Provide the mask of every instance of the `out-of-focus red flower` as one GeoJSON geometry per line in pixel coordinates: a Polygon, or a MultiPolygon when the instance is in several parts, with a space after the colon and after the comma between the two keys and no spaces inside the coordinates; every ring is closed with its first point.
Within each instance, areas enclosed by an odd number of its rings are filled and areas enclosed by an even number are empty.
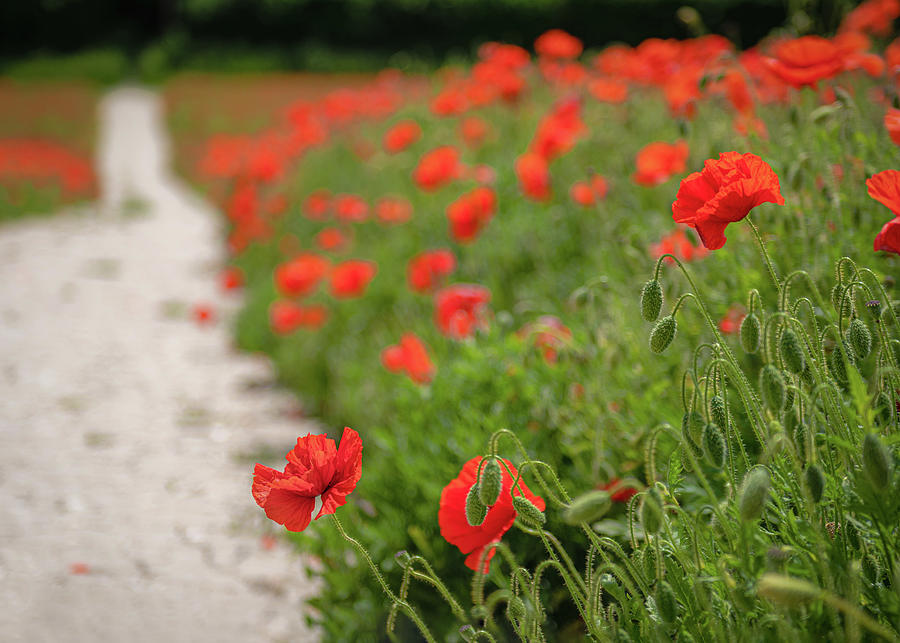
{"type": "MultiPolygon", "coordinates": [[[[683,262],[690,262],[706,256],[709,252],[706,248],[701,245],[695,245],[687,235],[683,227],[678,227],[677,229],[662,238],[659,243],[651,245],[651,254],[654,258],[658,258],[666,254],[670,254],[676,257],[683,262]]],[[[670,263],[674,263],[670,258],[665,259],[670,263]]]]}
{"type": "Polygon", "coordinates": [[[192,318],[197,324],[202,326],[210,324],[215,321],[215,312],[211,305],[206,303],[196,303],[192,309],[192,318]]]}
{"type": "Polygon", "coordinates": [[[89,574],[91,570],[89,564],[82,562],[72,562],[69,567],[69,571],[71,575],[85,575],[89,574]]]}
{"type": "Polygon", "coordinates": [[[244,285],[244,275],[242,270],[236,266],[229,266],[220,273],[220,282],[221,288],[225,291],[231,291],[239,288],[244,285]]]}
{"type": "Polygon", "coordinates": [[[895,216],[900,217],[900,171],[894,170],[885,170],[874,175],[866,181],[867,190],[870,197],[888,207],[895,216]]]}
{"type": "Polygon", "coordinates": [[[730,69],[724,76],[722,82],[725,89],[725,96],[734,109],[740,114],[745,115],[752,114],[754,110],[754,102],[746,79],[744,73],[738,69],[730,69]]]}
{"type": "Polygon", "coordinates": [[[405,120],[397,123],[386,132],[383,139],[383,146],[386,152],[394,154],[404,150],[421,138],[422,132],[421,128],[418,123],[412,120],[405,120]]]}
{"type": "Polygon", "coordinates": [[[515,170],[521,189],[525,196],[535,201],[545,201],[551,198],[550,174],[547,162],[542,156],[532,152],[527,152],[516,159],[515,170]]]}
{"type": "Polygon", "coordinates": [[[588,207],[594,205],[597,201],[605,198],[608,190],[608,185],[604,177],[595,174],[589,181],[578,181],[573,184],[570,190],[570,197],[574,203],[583,207],[588,207]]]}
{"type": "Polygon", "coordinates": [[[446,87],[437,95],[432,100],[430,104],[430,109],[435,115],[444,117],[460,115],[466,111],[469,107],[469,103],[463,87],[451,85],[446,87]]]}
{"type": "Polygon", "coordinates": [[[654,186],[668,181],[672,175],[684,172],[689,151],[686,142],[680,140],[673,144],[662,142],[653,142],[643,147],[638,153],[636,159],[636,171],[632,178],[637,184],[647,186],[654,186]]]}
{"type": "Polygon", "coordinates": [[[896,74],[900,66],[900,38],[897,38],[888,45],[885,50],[884,55],[887,66],[890,73],[896,74]]]}
{"type": "Polygon", "coordinates": [[[451,146],[443,146],[430,151],[423,155],[413,173],[413,179],[420,188],[427,191],[436,190],[460,176],[463,168],[460,162],[458,150],[451,146]]]}
{"type": "Polygon", "coordinates": [[[410,288],[415,292],[423,293],[428,292],[439,286],[444,278],[456,269],[456,260],[452,252],[447,249],[420,252],[410,260],[407,269],[407,277],[410,288]]]}
{"type": "Polygon", "coordinates": [[[328,311],[323,305],[314,305],[304,306],[290,300],[277,300],[270,305],[269,318],[272,330],[279,335],[287,335],[300,328],[318,329],[327,321],[328,311]]]}
{"type": "MultiPolygon", "coordinates": [[[[487,512],[485,520],[478,526],[469,526],[465,509],[466,497],[476,481],[481,457],[476,457],[467,462],[458,476],[445,487],[441,495],[439,513],[439,523],[441,535],[451,544],[459,548],[462,553],[467,555],[465,562],[466,566],[479,572],[479,563],[486,546],[499,541],[512,526],[517,515],[512,503],[512,495],[523,495],[543,512],[545,504],[542,498],[532,493],[520,478],[519,488],[513,489],[513,480],[506,468],[501,465],[502,477],[502,489],[497,501],[487,512]]],[[[480,571],[488,573],[495,549],[491,549],[486,555],[480,571]]],[[[512,475],[517,475],[517,471],[511,463],[504,459],[512,475]]]]}
{"type": "Polygon", "coordinates": [[[471,147],[477,147],[484,141],[490,130],[488,123],[482,118],[475,116],[469,116],[462,120],[460,124],[460,135],[463,141],[471,147]]]}
{"type": "Polygon", "coordinates": [[[701,97],[699,86],[699,82],[702,71],[700,67],[684,67],[667,77],[663,85],[663,92],[670,114],[676,118],[693,119],[696,113],[696,105],[701,97]]]}
{"type": "Polygon", "coordinates": [[[322,189],[313,192],[308,195],[304,202],[303,211],[306,217],[312,220],[324,220],[328,218],[330,212],[332,201],[332,197],[329,191],[322,189]]]}
{"type": "Polygon", "coordinates": [[[782,81],[796,88],[807,86],[815,87],[819,81],[835,76],[844,68],[844,61],[840,50],[833,42],[818,36],[804,36],[799,38],[780,42],[774,49],[774,58],[765,59],[767,65],[782,81]]]}
{"type": "Polygon", "coordinates": [[[278,266],[275,272],[275,281],[278,291],[282,294],[289,297],[301,297],[312,293],[328,272],[330,265],[329,260],[312,253],[304,253],[278,266]]]}
{"type": "Polygon", "coordinates": [[[376,216],[382,223],[391,224],[401,224],[406,222],[412,217],[413,211],[413,206],[408,200],[402,197],[386,196],[378,200],[375,207],[376,216]]]}
{"type": "Polygon", "coordinates": [[[345,427],[339,447],[326,435],[310,435],[299,438],[295,447],[285,456],[288,462],[282,472],[260,464],[255,465],[252,492],[253,497],[269,518],[293,532],[303,531],[311,521],[317,497],[321,496],[322,506],[315,519],[335,513],[336,509],[346,503],[346,497],[354,490],[362,472],[362,442],[357,433],[349,427],[345,427]]]}
{"type": "Polygon", "coordinates": [[[888,132],[891,139],[896,145],[900,145],[900,110],[896,109],[889,109],[884,116],[884,125],[888,132]]]}
{"type": "Polygon", "coordinates": [[[846,15],[839,28],[840,33],[854,32],[867,33],[881,37],[885,37],[891,34],[894,20],[900,15],[900,0],[866,0],[846,15]]]}
{"type": "Polygon", "coordinates": [[[741,324],[747,313],[743,306],[734,303],[728,310],[723,318],[719,321],[719,330],[726,335],[735,335],[739,333],[741,324]]]}
{"type": "Polygon", "coordinates": [[[444,335],[456,339],[460,339],[470,336],[476,328],[483,328],[487,326],[486,309],[491,297],[490,291],[483,286],[470,284],[454,284],[437,292],[434,299],[435,313],[435,322],[438,328],[444,335]]]}
{"type": "Polygon", "coordinates": [[[315,237],[316,244],[323,250],[328,251],[339,251],[347,246],[348,240],[344,233],[339,228],[329,227],[321,230],[315,237]]]}
{"type": "Polygon", "coordinates": [[[332,295],[337,298],[351,298],[363,295],[369,284],[376,274],[378,265],[371,261],[361,260],[348,260],[337,265],[333,268],[330,277],[332,295]]]}
{"type": "Polygon", "coordinates": [[[357,195],[349,194],[342,194],[335,196],[333,203],[334,210],[338,219],[349,222],[361,222],[367,220],[369,213],[369,208],[368,204],[364,199],[357,195]]]}
{"type": "Polygon", "coordinates": [[[570,98],[558,102],[540,122],[534,137],[529,147],[529,151],[540,156],[548,162],[568,152],[572,148],[579,137],[586,133],[587,129],[581,118],[581,101],[576,98],[570,98]]]}
{"type": "Polygon", "coordinates": [[[572,337],[571,331],[558,317],[551,315],[545,315],[539,317],[536,321],[525,325],[517,333],[518,337],[530,338],[543,355],[545,361],[549,364],[556,364],[558,357],[558,353],[572,337]]]}
{"type": "Polygon", "coordinates": [[[874,243],[874,251],[884,251],[894,253],[900,255],[900,217],[897,217],[887,222],[875,238],[874,243]]]}
{"type": "Polygon", "coordinates": [[[692,173],[681,182],[673,208],[673,217],[676,222],[685,223],[697,231],[705,248],[712,250],[721,248],[725,242],[724,230],[729,223],[740,221],[748,215],[750,210],[763,203],[784,204],[777,175],[768,164],[759,157],[751,153],[726,152],[721,154],[718,160],[710,159],[706,161],[702,171],[692,173]]]}
{"type": "Polygon", "coordinates": [[[605,484],[598,487],[600,490],[611,491],[610,499],[614,502],[623,503],[627,503],[632,497],[638,493],[638,489],[624,484],[619,478],[613,477],[605,484]]]}
{"type": "Polygon", "coordinates": [[[738,113],[733,120],[733,127],[735,132],[741,136],[746,137],[752,133],[764,140],[768,138],[768,131],[764,122],[760,119],[750,113],[744,114],[738,113]]]}
{"type": "Polygon", "coordinates": [[[616,104],[626,102],[628,95],[628,86],[626,82],[612,78],[600,77],[589,81],[587,87],[592,96],[599,101],[616,104]]]}
{"type": "Polygon", "coordinates": [[[551,29],[544,33],[536,39],[534,44],[535,50],[540,56],[548,58],[569,59],[576,58],[583,52],[583,43],[577,38],[560,29],[551,29]]]}
{"type": "Polygon", "coordinates": [[[36,139],[7,139],[0,141],[0,176],[24,180],[39,184],[47,182],[55,183],[67,194],[86,193],[94,187],[95,179],[90,160],[82,157],[65,147],[53,142],[36,139]]]}
{"type": "Polygon", "coordinates": [[[413,333],[404,333],[399,344],[390,346],[382,351],[382,363],[390,372],[405,372],[411,380],[419,384],[429,383],[433,378],[435,370],[434,365],[429,356],[426,345],[413,333]]]}
{"type": "Polygon", "coordinates": [[[446,213],[450,226],[451,234],[458,243],[469,243],[475,240],[494,214],[496,207],[496,196],[492,188],[481,186],[469,192],[464,194],[448,206],[446,213]]]}

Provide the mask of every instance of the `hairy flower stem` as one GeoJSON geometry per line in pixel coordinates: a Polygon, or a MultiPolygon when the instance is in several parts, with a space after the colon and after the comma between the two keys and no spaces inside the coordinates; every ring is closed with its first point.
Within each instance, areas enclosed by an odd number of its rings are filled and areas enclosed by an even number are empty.
{"type": "Polygon", "coordinates": [[[387,584],[365,547],[360,543],[346,533],[336,514],[331,514],[332,521],[341,536],[348,542],[353,545],[368,564],[373,574],[385,593],[394,604],[398,605],[403,612],[410,618],[419,630],[423,637],[430,643],[436,643],[435,639],[426,625],[415,611],[411,605],[397,597],[387,584]]]}
{"type": "Polygon", "coordinates": [[[758,229],[751,219],[749,215],[745,218],[752,231],[757,241],[757,242],[771,278],[778,292],[780,302],[781,299],[782,291],[782,285],[777,276],[769,254],[766,248],[765,243],[758,229]]]}

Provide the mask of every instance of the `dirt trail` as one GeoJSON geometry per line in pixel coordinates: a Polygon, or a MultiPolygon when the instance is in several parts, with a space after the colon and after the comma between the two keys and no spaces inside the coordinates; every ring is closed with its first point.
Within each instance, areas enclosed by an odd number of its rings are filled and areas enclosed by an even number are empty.
{"type": "Polygon", "coordinates": [[[99,207],[0,227],[0,638],[5,641],[52,642],[235,642],[316,640],[304,625],[301,599],[313,589],[305,578],[303,561],[284,543],[265,549],[259,535],[269,526],[249,495],[250,457],[262,448],[277,454],[312,427],[296,419],[293,399],[272,388],[269,364],[232,350],[223,313],[237,304],[216,291],[222,244],[216,214],[171,176],[159,102],[155,95],[134,88],[112,92],[102,104],[98,166],[104,197],[99,207]],[[192,322],[184,311],[200,301],[210,303],[220,319],[207,327],[192,322]],[[88,573],[73,573],[72,564],[85,563],[88,573]]]}

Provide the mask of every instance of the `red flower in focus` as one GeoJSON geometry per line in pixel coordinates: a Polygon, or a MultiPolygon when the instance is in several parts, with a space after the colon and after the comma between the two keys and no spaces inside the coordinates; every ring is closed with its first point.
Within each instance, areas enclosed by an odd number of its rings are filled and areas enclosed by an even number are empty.
{"type": "MultiPolygon", "coordinates": [[[[676,257],[683,262],[690,262],[706,256],[709,251],[701,245],[695,245],[687,236],[683,227],[679,227],[670,234],[663,237],[660,242],[651,246],[651,253],[654,258],[658,258],[663,255],[670,254],[676,257]]],[[[665,260],[670,263],[674,263],[670,257],[665,260]]]]}
{"type": "Polygon", "coordinates": [[[406,222],[412,217],[413,211],[412,204],[407,200],[401,197],[386,196],[378,200],[375,207],[376,216],[382,223],[393,224],[400,224],[406,222]]]}
{"type": "Polygon", "coordinates": [[[836,76],[844,68],[844,61],[841,50],[833,42],[818,36],[804,36],[799,38],[781,42],[774,48],[774,58],[765,59],[767,66],[784,82],[796,88],[807,86],[815,87],[818,81],[836,76]]]}
{"type": "Polygon", "coordinates": [[[900,255],[900,217],[897,217],[887,222],[875,238],[874,243],[874,250],[890,252],[900,255]]]}
{"type": "Polygon", "coordinates": [[[423,155],[413,173],[413,179],[420,188],[427,191],[436,190],[459,177],[462,171],[462,165],[459,158],[459,152],[453,146],[443,146],[430,151],[423,155]]]}
{"type": "Polygon", "coordinates": [[[226,291],[231,291],[239,288],[244,285],[244,275],[242,270],[235,266],[229,266],[222,271],[220,275],[220,284],[222,289],[226,291]]]}
{"type": "Polygon", "coordinates": [[[577,38],[560,29],[551,29],[546,32],[537,38],[534,44],[535,50],[540,56],[548,58],[569,59],[576,58],[583,52],[583,43],[577,38]]]}
{"type": "Polygon", "coordinates": [[[348,242],[348,239],[340,229],[333,227],[329,227],[321,230],[315,237],[316,244],[323,250],[328,251],[338,251],[344,248],[348,242]]]}
{"type": "Polygon", "coordinates": [[[331,206],[331,194],[327,190],[321,189],[309,194],[304,202],[303,209],[304,214],[311,220],[324,220],[328,218],[329,213],[331,206]]]}
{"type": "Polygon", "coordinates": [[[493,216],[496,208],[496,195],[491,188],[481,186],[461,196],[447,207],[446,213],[450,224],[451,234],[458,243],[468,243],[474,241],[493,216]]]}
{"type": "Polygon", "coordinates": [[[358,434],[351,428],[345,427],[339,447],[326,435],[308,435],[297,439],[297,444],[286,456],[287,464],[282,472],[257,463],[254,470],[252,494],[258,505],[263,508],[268,517],[293,532],[303,531],[311,521],[317,497],[321,496],[321,508],[315,518],[334,513],[338,507],[346,504],[346,497],[354,490],[362,472],[362,444],[358,434]]]}
{"type": "MultiPolygon", "coordinates": [[[[539,509],[545,510],[545,504],[542,498],[532,493],[520,477],[518,485],[522,489],[513,489],[513,479],[502,465],[502,490],[496,503],[489,508],[484,522],[478,526],[470,526],[467,520],[465,509],[466,496],[476,481],[478,468],[482,457],[476,457],[467,462],[458,476],[444,488],[441,495],[439,513],[439,524],[442,537],[468,556],[465,561],[466,566],[475,571],[479,571],[479,562],[486,546],[499,541],[512,526],[517,515],[512,503],[512,495],[523,495],[539,509]]],[[[489,572],[491,560],[496,550],[492,548],[486,555],[481,571],[485,574],[489,572]]],[[[513,475],[517,475],[517,471],[510,461],[503,459],[513,475]]]]}
{"type": "Polygon", "coordinates": [[[276,287],[281,294],[291,297],[301,297],[309,294],[314,291],[320,281],[328,272],[330,265],[327,260],[313,253],[304,253],[277,267],[275,273],[276,287]]]}
{"type": "Polygon", "coordinates": [[[900,171],[894,170],[885,170],[874,175],[866,181],[867,190],[870,197],[881,203],[890,209],[894,215],[900,217],[900,171]]]}
{"type": "Polygon", "coordinates": [[[546,201],[551,197],[549,168],[546,160],[538,154],[531,152],[527,152],[516,159],[515,170],[523,193],[529,198],[536,201],[546,201]]]}
{"type": "Polygon", "coordinates": [[[673,217],[676,222],[684,223],[697,230],[703,244],[709,250],[721,249],[725,242],[724,230],[729,223],[740,221],[748,215],[751,209],[763,203],[784,204],[777,175],[767,163],[752,153],[727,152],[720,155],[718,160],[706,160],[703,171],[692,173],[681,182],[673,208],[673,217]]]}
{"type": "Polygon", "coordinates": [[[613,502],[625,503],[629,501],[632,497],[638,493],[638,490],[630,486],[625,486],[619,478],[613,477],[605,484],[598,487],[599,489],[612,492],[610,497],[613,502]]]}
{"type": "Polygon", "coordinates": [[[673,144],[662,142],[653,142],[643,147],[638,153],[636,159],[636,172],[633,176],[633,180],[640,185],[649,186],[654,186],[668,181],[672,175],[685,171],[688,154],[688,147],[686,142],[680,140],[673,144]]]}
{"type": "Polygon", "coordinates": [[[734,335],[739,333],[741,324],[747,313],[742,306],[735,304],[730,307],[723,318],[719,321],[719,330],[726,335],[734,335]]]}
{"type": "Polygon", "coordinates": [[[555,364],[558,358],[558,352],[571,338],[572,334],[570,329],[564,325],[560,319],[552,315],[545,315],[538,318],[535,322],[527,324],[517,333],[519,337],[532,338],[535,346],[541,350],[545,361],[549,364],[555,364]]]}
{"type": "Polygon", "coordinates": [[[397,123],[385,133],[383,140],[383,146],[386,152],[391,153],[398,153],[418,141],[422,134],[421,128],[417,122],[410,120],[406,120],[397,123]]]}
{"type": "Polygon", "coordinates": [[[377,266],[374,262],[362,260],[349,260],[334,266],[330,278],[332,295],[337,298],[351,298],[363,295],[369,284],[377,272],[377,266]]]}
{"type": "Polygon", "coordinates": [[[348,194],[342,194],[335,197],[333,205],[337,218],[344,221],[353,222],[360,222],[365,221],[368,217],[369,211],[369,207],[365,200],[356,195],[348,194]]]}
{"type": "Polygon", "coordinates": [[[900,145],[900,110],[896,109],[889,109],[884,117],[884,125],[888,132],[891,139],[896,145],[900,145]]]}
{"type": "Polygon", "coordinates": [[[452,252],[446,249],[440,249],[431,251],[425,251],[413,257],[408,264],[407,275],[410,288],[415,292],[427,292],[438,286],[444,277],[452,273],[456,267],[456,260],[452,252]]]}
{"type": "Polygon", "coordinates": [[[486,328],[486,307],[491,297],[490,291],[483,286],[468,284],[453,284],[436,293],[434,300],[435,306],[435,321],[438,328],[444,335],[456,339],[460,339],[470,336],[476,328],[486,328]]]}
{"type": "Polygon", "coordinates": [[[382,351],[382,363],[390,372],[398,372],[405,371],[411,380],[419,384],[429,383],[433,378],[435,369],[424,343],[414,333],[404,333],[399,344],[390,346],[382,351]]]}
{"type": "Polygon", "coordinates": [[[211,324],[215,319],[214,309],[209,304],[203,303],[196,303],[192,310],[192,317],[197,324],[202,326],[204,325],[211,324]]]}
{"type": "Polygon", "coordinates": [[[486,121],[481,118],[475,116],[471,116],[464,119],[460,125],[460,135],[464,142],[471,147],[476,147],[481,144],[489,133],[489,127],[486,121]]]}

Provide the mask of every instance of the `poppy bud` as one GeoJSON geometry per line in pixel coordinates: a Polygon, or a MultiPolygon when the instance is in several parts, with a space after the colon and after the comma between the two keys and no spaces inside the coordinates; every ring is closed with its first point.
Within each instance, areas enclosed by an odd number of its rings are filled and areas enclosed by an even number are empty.
{"type": "Polygon", "coordinates": [[[677,326],[674,316],[669,315],[660,319],[654,327],[650,336],[650,347],[651,351],[658,354],[663,352],[671,343],[674,338],[676,332],[677,326]]]}
{"type": "Polygon", "coordinates": [[[760,579],[757,585],[757,591],[758,595],[780,605],[791,607],[798,606],[816,599],[822,594],[821,590],[813,584],[803,580],[767,571],[760,579]]]}
{"type": "Polygon", "coordinates": [[[663,517],[662,503],[658,492],[655,488],[651,488],[644,496],[640,509],[640,521],[646,534],[654,534],[659,532],[662,527],[663,517]]]}
{"type": "Polygon", "coordinates": [[[502,489],[502,473],[500,465],[495,458],[490,458],[485,464],[482,470],[479,485],[479,497],[482,503],[488,507],[493,506],[497,501],[502,489]]]}
{"type": "Polygon", "coordinates": [[[808,428],[803,422],[799,422],[794,429],[794,441],[797,447],[801,452],[801,456],[805,451],[807,443],[808,428]]]}
{"type": "Polygon", "coordinates": [[[821,499],[824,491],[825,479],[821,470],[817,465],[813,464],[806,469],[805,476],[806,482],[814,503],[818,503],[821,499]]]}
{"type": "Polygon", "coordinates": [[[725,401],[723,397],[719,395],[715,395],[710,400],[710,414],[713,421],[721,427],[727,427],[729,423],[728,422],[727,411],[725,401]]]}
{"type": "Polygon", "coordinates": [[[515,623],[521,622],[526,616],[526,608],[522,599],[516,596],[512,596],[508,599],[507,606],[507,615],[510,620],[515,623]]]}
{"type": "Polygon", "coordinates": [[[875,417],[875,422],[880,426],[887,426],[893,419],[894,406],[891,402],[890,398],[884,391],[880,391],[878,395],[876,396],[874,405],[876,410],[875,417]]]}
{"type": "Polygon", "coordinates": [[[861,549],[861,542],[858,528],[855,522],[851,521],[848,521],[844,530],[848,543],[852,549],[857,550],[861,549]]]}
{"type": "Polygon", "coordinates": [[[769,495],[770,483],[768,471],[763,468],[759,467],[751,470],[744,476],[739,493],[738,502],[739,514],[742,520],[746,522],[758,519],[762,513],[769,495]]]}
{"type": "Polygon", "coordinates": [[[706,425],[703,432],[703,442],[706,454],[711,464],[718,468],[723,468],[726,456],[726,446],[723,434],[719,427],[714,423],[711,422],[706,425]]]}
{"type": "Polygon", "coordinates": [[[401,568],[405,569],[409,564],[411,560],[411,555],[405,550],[401,550],[396,553],[394,557],[396,562],[401,568]]]}
{"type": "Polygon", "coordinates": [[[756,352],[759,348],[760,342],[761,326],[759,318],[752,312],[745,316],[741,323],[739,333],[741,344],[745,352],[752,354],[756,352]]]}
{"type": "Polygon", "coordinates": [[[891,482],[892,464],[890,452],[875,434],[870,433],[865,436],[862,446],[862,452],[863,470],[874,488],[878,490],[885,490],[891,482]]]}
{"type": "Polygon", "coordinates": [[[767,364],[762,369],[760,373],[760,389],[764,403],[774,412],[779,412],[783,409],[785,401],[785,384],[784,379],[780,371],[771,364],[767,364]]]}
{"type": "Polygon", "coordinates": [[[477,637],[478,633],[472,625],[467,624],[459,627],[459,633],[461,638],[468,643],[472,643],[477,641],[477,637]]]}
{"type": "Polygon", "coordinates": [[[849,317],[851,313],[851,304],[852,298],[848,296],[844,296],[844,286],[837,284],[832,290],[832,302],[836,311],[838,311],[840,317],[849,317]]]}
{"type": "Polygon", "coordinates": [[[577,525],[583,522],[591,522],[597,520],[607,513],[611,507],[612,503],[610,495],[607,491],[601,490],[595,490],[581,495],[574,499],[564,510],[562,516],[564,521],[568,524],[573,525],[577,525]]]}
{"type": "Polygon", "coordinates": [[[479,497],[479,485],[474,484],[468,493],[466,497],[465,511],[468,524],[473,527],[481,525],[484,521],[486,517],[488,509],[481,501],[479,497]]]}
{"type": "Polygon", "coordinates": [[[656,595],[656,604],[659,615],[665,623],[671,624],[675,622],[678,616],[679,606],[672,587],[665,581],[661,581],[658,585],[656,595]]]}
{"type": "MultiPolygon", "coordinates": [[[[848,383],[847,367],[839,349],[835,348],[827,357],[827,363],[830,371],[835,380],[840,384],[844,385],[848,383]]],[[[850,356],[848,353],[847,357],[849,362],[850,356]]]]}
{"type": "Polygon", "coordinates": [[[785,366],[790,373],[798,374],[805,369],[805,360],[801,344],[797,335],[792,329],[788,328],[782,334],[780,344],[780,351],[785,366]]]}
{"type": "Polygon", "coordinates": [[[649,322],[656,321],[659,315],[662,306],[663,296],[661,285],[657,279],[651,279],[644,285],[641,295],[641,313],[644,320],[649,322]]]}
{"type": "Polygon", "coordinates": [[[848,332],[848,340],[854,352],[860,359],[864,359],[869,355],[872,345],[872,336],[870,331],[864,322],[860,319],[856,318],[850,324],[848,332]]]}
{"type": "Polygon", "coordinates": [[[879,582],[881,575],[881,567],[875,557],[870,554],[868,554],[861,559],[861,570],[863,575],[870,585],[874,585],[879,582]]]}
{"type": "Polygon", "coordinates": [[[539,528],[546,522],[546,518],[543,512],[528,499],[522,496],[513,496],[513,507],[519,516],[528,527],[539,528]]]}

